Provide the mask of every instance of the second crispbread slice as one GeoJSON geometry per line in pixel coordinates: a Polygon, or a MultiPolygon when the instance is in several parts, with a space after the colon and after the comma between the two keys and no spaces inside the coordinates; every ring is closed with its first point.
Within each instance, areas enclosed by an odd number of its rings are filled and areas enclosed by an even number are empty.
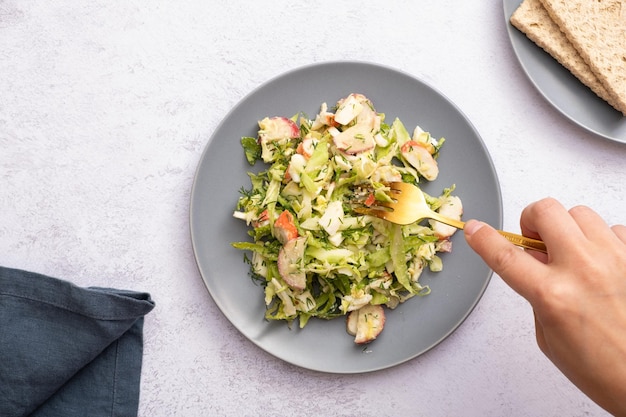
{"type": "Polygon", "coordinates": [[[614,101],[611,96],[564,34],[550,17],[540,0],[524,0],[511,16],[510,20],[511,24],[523,33],[532,41],[548,53],[596,94],[614,107],[614,101]]]}
{"type": "Polygon", "coordinates": [[[612,97],[616,108],[626,115],[626,4],[619,0],[541,0],[550,17],[559,27],[579,53],[612,97]]]}

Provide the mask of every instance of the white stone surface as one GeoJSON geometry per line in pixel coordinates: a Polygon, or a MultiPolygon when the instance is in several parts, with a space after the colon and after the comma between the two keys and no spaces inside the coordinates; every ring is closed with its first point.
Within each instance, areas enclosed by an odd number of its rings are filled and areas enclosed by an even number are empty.
{"type": "Polygon", "coordinates": [[[473,314],[450,338],[423,356],[395,368],[364,375],[336,376],[307,371],[284,363],[254,346],[233,328],[216,307],[202,283],[193,258],[188,225],[188,205],[195,167],[211,134],[230,108],[257,86],[287,70],[315,62],[344,59],[363,60],[395,67],[428,81],[453,100],[474,123],[492,155],[502,187],[506,229],[516,231],[520,210],[533,200],[552,195],[568,206],[585,203],[599,211],[610,223],[625,222],[626,146],[594,136],[561,116],[533,88],[515,58],[507,36],[501,1],[467,0],[356,2],[323,0],[309,3],[280,0],[154,0],[30,1],[0,0],[0,264],[60,277],[85,286],[96,285],[150,291],[158,306],[146,317],[140,417],[175,416],[600,416],[606,414],[567,381],[535,347],[532,310],[496,276],[473,314]]]}

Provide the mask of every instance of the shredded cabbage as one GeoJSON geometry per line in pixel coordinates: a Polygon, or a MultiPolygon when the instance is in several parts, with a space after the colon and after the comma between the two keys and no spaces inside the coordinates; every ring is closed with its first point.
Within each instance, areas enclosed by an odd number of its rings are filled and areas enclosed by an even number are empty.
{"type": "MultiPolygon", "coordinates": [[[[419,277],[425,267],[438,272],[444,267],[438,252],[450,250],[449,236],[437,236],[428,223],[401,226],[367,215],[359,215],[353,210],[355,201],[388,200],[386,182],[405,181],[416,185],[425,178],[420,172],[420,164],[414,163],[407,144],[417,144],[427,150],[432,159],[425,162],[433,165],[445,140],[435,138],[417,126],[411,135],[398,118],[391,125],[385,124],[385,115],[376,111],[370,100],[360,94],[352,94],[337,103],[332,113],[324,102],[314,120],[297,113],[293,118],[275,117],[260,120],[259,138],[243,137],[241,141],[247,161],[253,166],[258,160],[266,164],[261,173],[249,173],[251,188],[242,188],[234,215],[248,224],[252,242],[233,242],[233,247],[253,253],[249,259],[252,276],[264,285],[266,308],[265,318],[272,320],[298,321],[303,328],[311,317],[330,319],[347,314],[368,304],[383,305],[394,308],[411,297],[427,295],[431,289],[420,284],[419,277]],[[285,242],[295,237],[306,237],[306,246],[302,255],[284,254],[285,242]],[[341,123],[334,119],[341,110],[341,123]],[[281,273],[281,268],[290,270],[289,274],[281,273]],[[290,216],[280,214],[289,211],[290,216]]],[[[425,196],[429,205],[436,211],[454,190],[453,185],[437,197],[425,196]]]]}

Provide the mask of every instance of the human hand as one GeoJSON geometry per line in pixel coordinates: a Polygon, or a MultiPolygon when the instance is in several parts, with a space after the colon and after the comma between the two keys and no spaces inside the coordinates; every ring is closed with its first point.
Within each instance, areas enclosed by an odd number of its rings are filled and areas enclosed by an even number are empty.
{"type": "Polygon", "coordinates": [[[615,415],[626,415],[626,226],[620,225],[609,227],[600,216],[588,207],[580,206],[567,210],[554,199],[544,199],[528,206],[522,213],[520,221],[522,232],[525,236],[543,239],[548,249],[548,254],[518,249],[500,235],[491,227],[475,220],[466,222],[465,235],[468,243],[501,278],[518,293],[529,301],[534,311],[537,342],[541,350],[570,380],[599,405],[615,415]]]}

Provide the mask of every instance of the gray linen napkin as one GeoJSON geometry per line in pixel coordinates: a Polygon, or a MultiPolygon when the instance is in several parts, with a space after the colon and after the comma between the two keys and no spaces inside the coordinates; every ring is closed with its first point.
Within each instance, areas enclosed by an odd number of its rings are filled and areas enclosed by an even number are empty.
{"type": "Polygon", "coordinates": [[[102,288],[83,288],[62,280],[31,272],[0,267],[0,416],[7,417],[21,416],[62,417],[137,416],[143,348],[143,317],[155,307],[148,293],[102,288]]]}

